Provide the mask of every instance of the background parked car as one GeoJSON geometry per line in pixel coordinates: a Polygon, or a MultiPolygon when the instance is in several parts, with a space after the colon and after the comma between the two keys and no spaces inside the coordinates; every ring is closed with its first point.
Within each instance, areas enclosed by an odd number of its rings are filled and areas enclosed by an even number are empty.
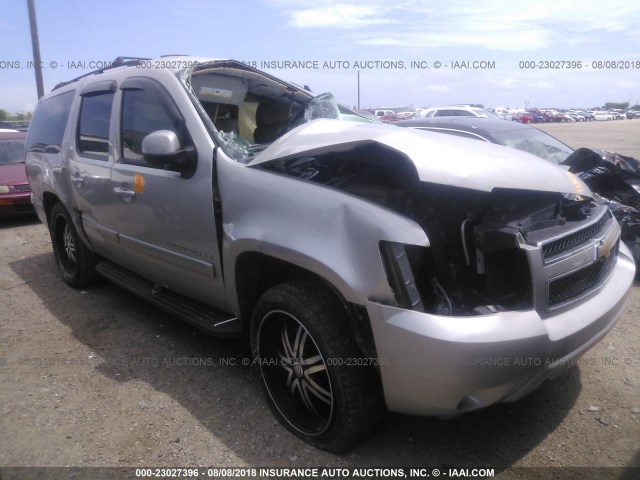
{"type": "Polygon", "coordinates": [[[513,115],[510,110],[504,107],[500,107],[498,106],[491,110],[491,113],[494,113],[499,119],[503,120],[512,121],[513,119],[513,115]]]}
{"type": "Polygon", "coordinates": [[[552,136],[536,128],[511,122],[493,121],[486,119],[452,117],[435,119],[417,119],[399,122],[394,125],[460,136],[494,143],[524,151],[556,164],[564,166],[577,175],[607,204],[622,226],[622,238],[632,250],[636,264],[640,266],[640,161],[610,152],[597,152],[584,148],[575,150],[552,136]]]}
{"type": "Polygon", "coordinates": [[[554,112],[553,115],[553,119],[555,122],[564,123],[568,123],[576,121],[575,118],[574,118],[569,115],[565,114],[561,112],[554,112]]]}
{"type": "Polygon", "coordinates": [[[550,111],[535,109],[530,109],[531,112],[540,116],[543,117],[545,122],[553,122],[555,121],[554,116],[555,115],[549,112],[550,111]]]}
{"type": "Polygon", "coordinates": [[[615,116],[610,112],[604,111],[596,111],[595,110],[594,115],[595,120],[603,121],[607,121],[614,120],[615,116]]]}
{"type": "Polygon", "coordinates": [[[530,113],[526,112],[522,112],[514,114],[513,113],[512,120],[513,121],[526,124],[529,123],[533,123],[533,117],[530,113]]]}
{"type": "Polygon", "coordinates": [[[364,117],[368,118],[372,120],[378,120],[381,118],[377,116],[372,112],[368,110],[354,110],[356,113],[364,117]]]}
{"type": "Polygon", "coordinates": [[[585,121],[585,117],[582,115],[576,112],[566,112],[563,114],[570,117],[574,120],[573,121],[581,122],[585,121]]]}
{"type": "Polygon", "coordinates": [[[381,109],[374,111],[374,115],[379,118],[386,115],[393,115],[396,113],[391,110],[381,109]]]}
{"type": "Polygon", "coordinates": [[[521,150],[557,164],[563,161],[572,153],[573,149],[554,137],[536,128],[512,122],[470,117],[441,117],[429,119],[415,119],[396,122],[395,125],[448,134],[489,142],[521,150]]]}
{"type": "Polygon", "coordinates": [[[34,212],[30,197],[31,190],[27,179],[24,160],[25,156],[25,143],[26,133],[7,129],[3,129],[0,133],[0,217],[34,212]]]}
{"type": "Polygon", "coordinates": [[[532,117],[533,121],[533,123],[546,123],[546,118],[538,113],[532,111],[528,111],[530,112],[526,112],[532,117]]]}
{"type": "Polygon", "coordinates": [[[569,121],[567,117],[560,113],[559,111],[551,109],[545,109],[541,110],[536,110],[535,112],[540,114],[545,118],[546,122],[565,122],[569,121]]]}
{"type": "Polygon", "coordinates": [[[398,121],[403,120],[403,117],[393,113],[378,117],[378,119],[384,122],[394,122],[398,121]]]}
{"type": "Polygon", "coordinates": [[[584,118],[584,121],[591,121],[595,120],[594,115],[589,112],[582,110],[575,109],[568,112],[573,113],[584,118]]]}
{"type": "Polygon", "coordinates": [[[469,106],[447,106],[443,107],[434,107],[420,111],[418,117],[419,118],[442,117],[456,116],[467,117],[481,117],[494,119],[498,119],[500,118],[485,109],[469,106]]]}
{"type": "Polygon", "coordinates": [[[545,117],[537,113],[529,111],[525,111],[525,112],[514,114],[512,120],[521,123],[545,123],[546,121],[545,117]]]}

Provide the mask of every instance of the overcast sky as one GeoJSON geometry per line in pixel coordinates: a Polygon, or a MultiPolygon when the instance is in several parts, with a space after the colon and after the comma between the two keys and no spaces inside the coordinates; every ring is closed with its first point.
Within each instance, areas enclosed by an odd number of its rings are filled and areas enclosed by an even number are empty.
{"type": "MultiPolygon", "coordinates": [[[[370,0],[365,3],[346,0],[239,0],[233,1],[129,0],[35,0],[46,93],[57,83],[89,72],[89,62],[108,62],[119,56],[153,57],[175,53],[255,62],[259,68],[268,62],[268,72],[298,84],[307,85],[316,93],[333,91],[341,102],[352,107],[358,103],[358,70],[360,78],[360,104],[362,108],[385,106],[436,106],[457,103],[478,103],[486,106],[593,107],[609,102],[640,101],[640,3],[636,0],[601,0],[471,1],[463,0],[437,1],[370,0]]],[[[0,108],[12,112],[33,110],[37,99],[33,69],[29,67],[32,55],[26,0],[3,0],[0,21],[0,108]]]]}

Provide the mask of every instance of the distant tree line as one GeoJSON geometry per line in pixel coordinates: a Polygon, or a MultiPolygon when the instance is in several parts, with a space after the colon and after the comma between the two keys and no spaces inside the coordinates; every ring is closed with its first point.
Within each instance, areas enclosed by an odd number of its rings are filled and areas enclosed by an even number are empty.
{"type": "Polygon", "coordinates": [[[22,112],[18,112],[14,114],[10,114],[5,110],[0,108],[0,120],[13,121],[19,121],[30,120],[32,117],[32,112],[28,112],[26,113],[22,112]]]}
{"type": "Polygon", "coordinates": [[[629,110],[627,109],[640,110],[640,104],[637,104],[631,107],[629,107],[630,103],[628,102],[606,102],[604,108],[605,110],[616,109],[629,110]]]}

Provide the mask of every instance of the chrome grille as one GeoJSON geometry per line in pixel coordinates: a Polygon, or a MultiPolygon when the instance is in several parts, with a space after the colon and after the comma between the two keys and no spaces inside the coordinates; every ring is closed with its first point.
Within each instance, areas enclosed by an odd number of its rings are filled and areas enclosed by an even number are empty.
{"type": "Polygon", "coordinates": [[[611,217],[611,213],[607,212],[597,222],[580,230],[555,241],[552,241],[542,246],[542,252],[545,260],[579,245],[587,242],[598,234],[611,217]]]}
{"type": "Polygon", "coordinates": [[[565,276],[549,282],[548,287],[548,308],[553,308],[578,298],[592,291],[602,284],[608,276],[616,262],[619,246],[619,240],[615,247],[609,255],[590,265],[577,271],[565,276]]]}

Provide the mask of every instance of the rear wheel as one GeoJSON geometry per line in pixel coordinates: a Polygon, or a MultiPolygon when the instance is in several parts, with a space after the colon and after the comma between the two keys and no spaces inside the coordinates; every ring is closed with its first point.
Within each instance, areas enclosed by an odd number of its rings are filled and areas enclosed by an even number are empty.
{"type": "Polygon", "coordinates": [[[384,408],[377,374],[369,361],[363,357],[352,338],[346,323],[344,311],[334,298],[310,283],[296,282],[275,286],[263,294],[256,307],[253,319],[252,342],[264,389],[272,411],[283,425],[303,440],[319,448],[334,452],[341,452],[352,448],[362,442],[384,416],[384,408]]]}
{"type": "Polygon", "coordinates": [[[69,285],[75,288],[81,288],[94,283],[97,278],[97,274],[95,270],[96,258],[95,254],[89,250],[79,237],[69,214],[61,204],[57,203],[52,209],[49,218],[49,229],[57,265],[64,281],[69,285]]]}

